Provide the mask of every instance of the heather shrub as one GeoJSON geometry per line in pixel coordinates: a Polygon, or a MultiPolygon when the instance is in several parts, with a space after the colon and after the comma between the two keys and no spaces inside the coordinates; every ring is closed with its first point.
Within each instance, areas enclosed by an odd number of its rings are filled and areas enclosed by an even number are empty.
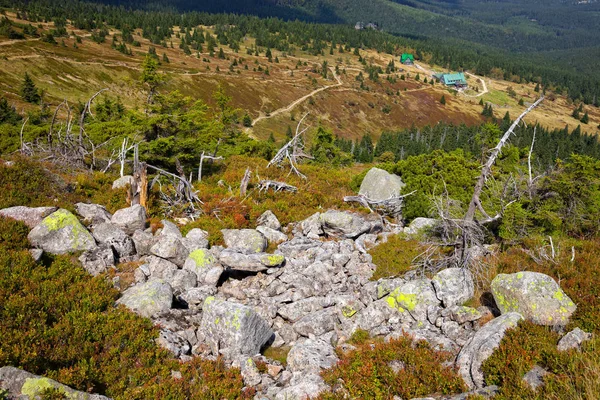
{"type": "Polygon", "coordinates": [[[369,253],[373,258],[373,263],[378,266],[370,280],[376,280],[383,278],[400,276],[410,270],[416,257],[420,255],[425,250],[425,246],[418,241],[413,239],[407,239],[400,235],[388,236],[387,242],[378,245],[370,250],[369,253]]]}
{"type": "Polygon", "coordinates": [[[2,248],[6,251],[18,250],[22,250],[27,248],[29,244],[27,237],[29,229],[24,223],[8,218],[0,217],[0,248],[2,248]]]}

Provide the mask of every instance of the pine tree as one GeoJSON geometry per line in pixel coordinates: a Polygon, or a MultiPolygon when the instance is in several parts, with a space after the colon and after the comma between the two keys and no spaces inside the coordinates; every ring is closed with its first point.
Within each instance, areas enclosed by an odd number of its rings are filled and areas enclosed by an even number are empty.
{"type": "Polygon", "coordinates": [[[170,61],[167,55],[165,54],[167,53],[163,53],[162,60],[162,61],[166,63],[170,63],[170,61]]]}
{"type": "Polygon", "coordinates": [[[589,122],[589,117],[587,112],[586,111],[584,115],[581,119],[581,122],[584,124],[588,124],[589,122]]]}
{"type": "Polygon", "coordinates": [[[534,89],[535,92],[539,92],[540,88],[539,83],[537,83],[534,89]]]}
{"type": "Polygon", "coordinates": [[[251,127],[252,125],[252,120],[250,116],[246,113],[243,117],[243,118],[242,122],[245,127],[251,127]]]}
{"type": "Polygon", "coordinates": [[[576,119],[580,119],[579,110],[580,109],[575,109],[572,114],[572,117],[576,119]]]}
{"type": "Polygon", "coordinates": [[[446,103],[445,94],[444,96],[443,94],[440,100],[440,102],[442,105],[446,105],[446,103]]]}
{"type": "Polygon", "coordinates": [[[225,59],[225,55],[223,49],[221,48],[219,48],[219,52],[218,57],[220,59],[225,59]]]}
{"type": "Polygon", "coordinates": [[[524,106],[524,99],[522,98],[521,97],[518,103],[519,106],[524,106]]]}
{"type": "Polygon", "coordinates": [[[272,53],[270,48],[268,48],[265,55],[268,59],[269,62],[272,62],[272,53]]]}
{"type": "Polygon", "coordinates": [[[20,91],[21,96],[25,101],[38,104],[41,99],[41,95],[34,82],[26,71],[24,78],[20,91]]]}

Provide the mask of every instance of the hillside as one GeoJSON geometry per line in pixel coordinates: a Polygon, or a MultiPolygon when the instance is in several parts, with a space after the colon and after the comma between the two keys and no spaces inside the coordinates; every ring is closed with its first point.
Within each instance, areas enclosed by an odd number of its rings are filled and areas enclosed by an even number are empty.
{"type": "MultiPolygon", "coordinates": [[[[47,43],[37,38],[0,41],[0,80],[3,93],[18,110],[33,108],[22,101],[18,93],[23,71],[28,71],[45,94],[45,100],[52,109],[65,99],[72,103],[84,101],[95,92],[106,87],[108,96],[120,99],[126,107],[142,110],[145,98],[139,79],[142,62],[150,47],[155,48],[159,57],[167,57],[170,62],[161,62],[160,71],[166,73],[166,81],[159,91],[178,90],[184,95],[203,100],[209,104],[213,103],[212,94],[218,85],[222,85],[230,96],[235,107],[247,112],[254,122],[248,132],[254,137],[265,139],[272,134],[278,139],[283,139],[288,126],[295,127],[294,120],[309,112],[308,122],[314,127],[318,122],[333,130],[335,135],[348,139],[358,139],[368,132],[376,139],[382,132],[436,124],[440,122],[473,125],[484,121],[480,101],[491,104],[498,119],[508,111],[512,117],[517,115],[526,107],[518,104],[521,98],[525,104],[536,99],[535,84],[515,83],[498,79],[484,78],[488,92],[484,94],[481,78],[471,74],[466,76],[473,90],[457,94],[449,91],[440,84],[431,85],[432,73],[447,71],[419,60],[414,67],[399,64],[399,53],[411,50],[399,48],[389,55],[370,49],[361,49],[358,56],[346,45],[346,50],[341,53],[338,44],[331,54],[317,55],[299,48],[289,51],[271,50],[273,59],[269,62],[264,49],[256,56],[256,39],[247,35],[233,51],[229,45],[218,45],[212,56],[207,49],[187,55],[181,48],[156,46],[137,31],[133,31],[133,39],[139,43],[139,47],[128,47],[133,54],[127,56],[113,47],[111,37],[121,37],[122,32],[112,28],[103,44],[92,40],[90,33],[68,24],[69,37],[57,38],[58,44],[47,43]],[[447,100],[445,106],[439,102],[442,96],[447,100]],[[393,61],[393,72],[388,68],[393,61]],[[224,55],[217,54],[222,47],[224,55]]],[[[561,95],[552,95],[553,99],[526,117],[529,123],[536,121],[549,129],[576,128],[579,122],[570,116],[575,105],[561,95]]],[[[596,107],[586,107],[591,121],[580,129],[593,134],[600,120],[600,113],[596,107]]],[[[173,36],[166,42],[177,45],[179,32],[175,26],[173,36]]],[[[7,13],[8,17],[17,24],[27,25],[27,21],[15,19],[15,14],[7,13]]],[[[54,28],[52,24],[41,24],[40,35],[54,28]]],[[[215,27],[200,27],[195,28],[215,35],[215,27]]]]}

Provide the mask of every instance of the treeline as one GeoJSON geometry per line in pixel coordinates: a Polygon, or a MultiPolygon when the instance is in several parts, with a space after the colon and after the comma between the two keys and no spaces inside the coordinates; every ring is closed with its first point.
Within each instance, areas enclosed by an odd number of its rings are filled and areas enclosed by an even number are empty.
{"type": "Polygon", "coordinates": [[[195,49],[206,46],[228,45],[235,49],[242,37],[251,36],[257,38],[257,46],[285,51],[292,51],[297,48],[316,54],[322,54],[333,46],[339,51],[368,48],[391,54],[398,54],[404,51],[414,51],[417,57],[453,70],[470,69],[481,75],[500,74],[506,79],[522,82],[538,82],[545,88],[566,94],[572,99],[599,106],[600,100],[600,74],[579,74],[559,60],[547,63],[529,60],[525,56],[509,55],[503,51],[462,41],[452,41],[448,39],[419,39],[392,35],[374,30],[355,30],[352,26],[318,24],[274,18],[261,18],[243,15],[188,12],[182,14],[174,11],[146,11],[116,6],[69,0],[65,2],[54,0],[0,0],[0,7],[20,10],[18,15],[32,22],[43,21],[54,21],[57,26],[63,26],[65,19],[71,20],[76,27],[99,33],[109,25],[123,31],[123,42],[132,42],[131,33],[133,29],[142,28],[143,36],[157,45],[169,46],[174,26],[182,27],[183,37],[178,45],[184,49],[191,47],[195,49]],[[208,37],[204,34],[201,40],[195,28],[199,25],[216,26],[218,38],[208,37]]]}
{"type": "MultiPolygon", "coordinates": [[[[487,123],[475,126],[455,125],[442,123],[422,128],[415,127],[394,132],[384,132],[375,146],[370,135],[366,135],[360,140],[354,141],[337,138],[336,145],[343,151],[352,155],[356,162],[371,162],[375,160],[389,162],[404,160],[411,156],[431,153],[436,150],[451,152],[458,149],[479,159],[485,156],[488,150],[495,146],[501,134],[507,130],[511,123],[510,117],[506,116],[499,124],[487,123]]],[[[584,155],[600,159],[600,143],[595,135],[584,134],[579,127],[570,132],[568,128],[550,130],[538,125],[520,126],[515,129],[515,134],[510,138],[510,143],[524,154],[529,152],[535,134],[532,163],[537,170],[544,171],[553,166],[558,159],[567,159],[573,154],[584,155]]]]}

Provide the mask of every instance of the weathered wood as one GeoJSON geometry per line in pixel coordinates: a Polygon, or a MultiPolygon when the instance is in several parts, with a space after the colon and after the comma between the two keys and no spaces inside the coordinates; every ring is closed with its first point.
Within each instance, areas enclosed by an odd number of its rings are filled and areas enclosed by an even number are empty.
{"type": "Polygon", "coordinates": [[[296,128],[296,133],[293,138],[280,149],[269,163],[268,162],[267,168],[273,165],[281,167],[284,161],[288,160],[290,167],[290,173],[293,172],[304,179],[308,178],[299,171],[296,165],[301,158],[312,158],[312,157],[303,152],[303,144],[301,144],[299,140],[302,134],[304,134],[309,127],[300,130],[303,121],[309,115],[306,113],[299,122],[296,128]]]}
{"type": "Polygon", "coordinates": [[[258,185],[260,191],[272,189],[276,192],[281,191],[297,192],[297,188],[284,182],[275,181],[271,180],[261,180],[258,185]]]}
{"type": "Polygon", "coordinates": [[[251,176],[251,172],[249,167],[248,166],[243,177],[241,181],[240,188],[240,197],[244,197],[246,194],[247,188],[250,181],[251,176]]]}

